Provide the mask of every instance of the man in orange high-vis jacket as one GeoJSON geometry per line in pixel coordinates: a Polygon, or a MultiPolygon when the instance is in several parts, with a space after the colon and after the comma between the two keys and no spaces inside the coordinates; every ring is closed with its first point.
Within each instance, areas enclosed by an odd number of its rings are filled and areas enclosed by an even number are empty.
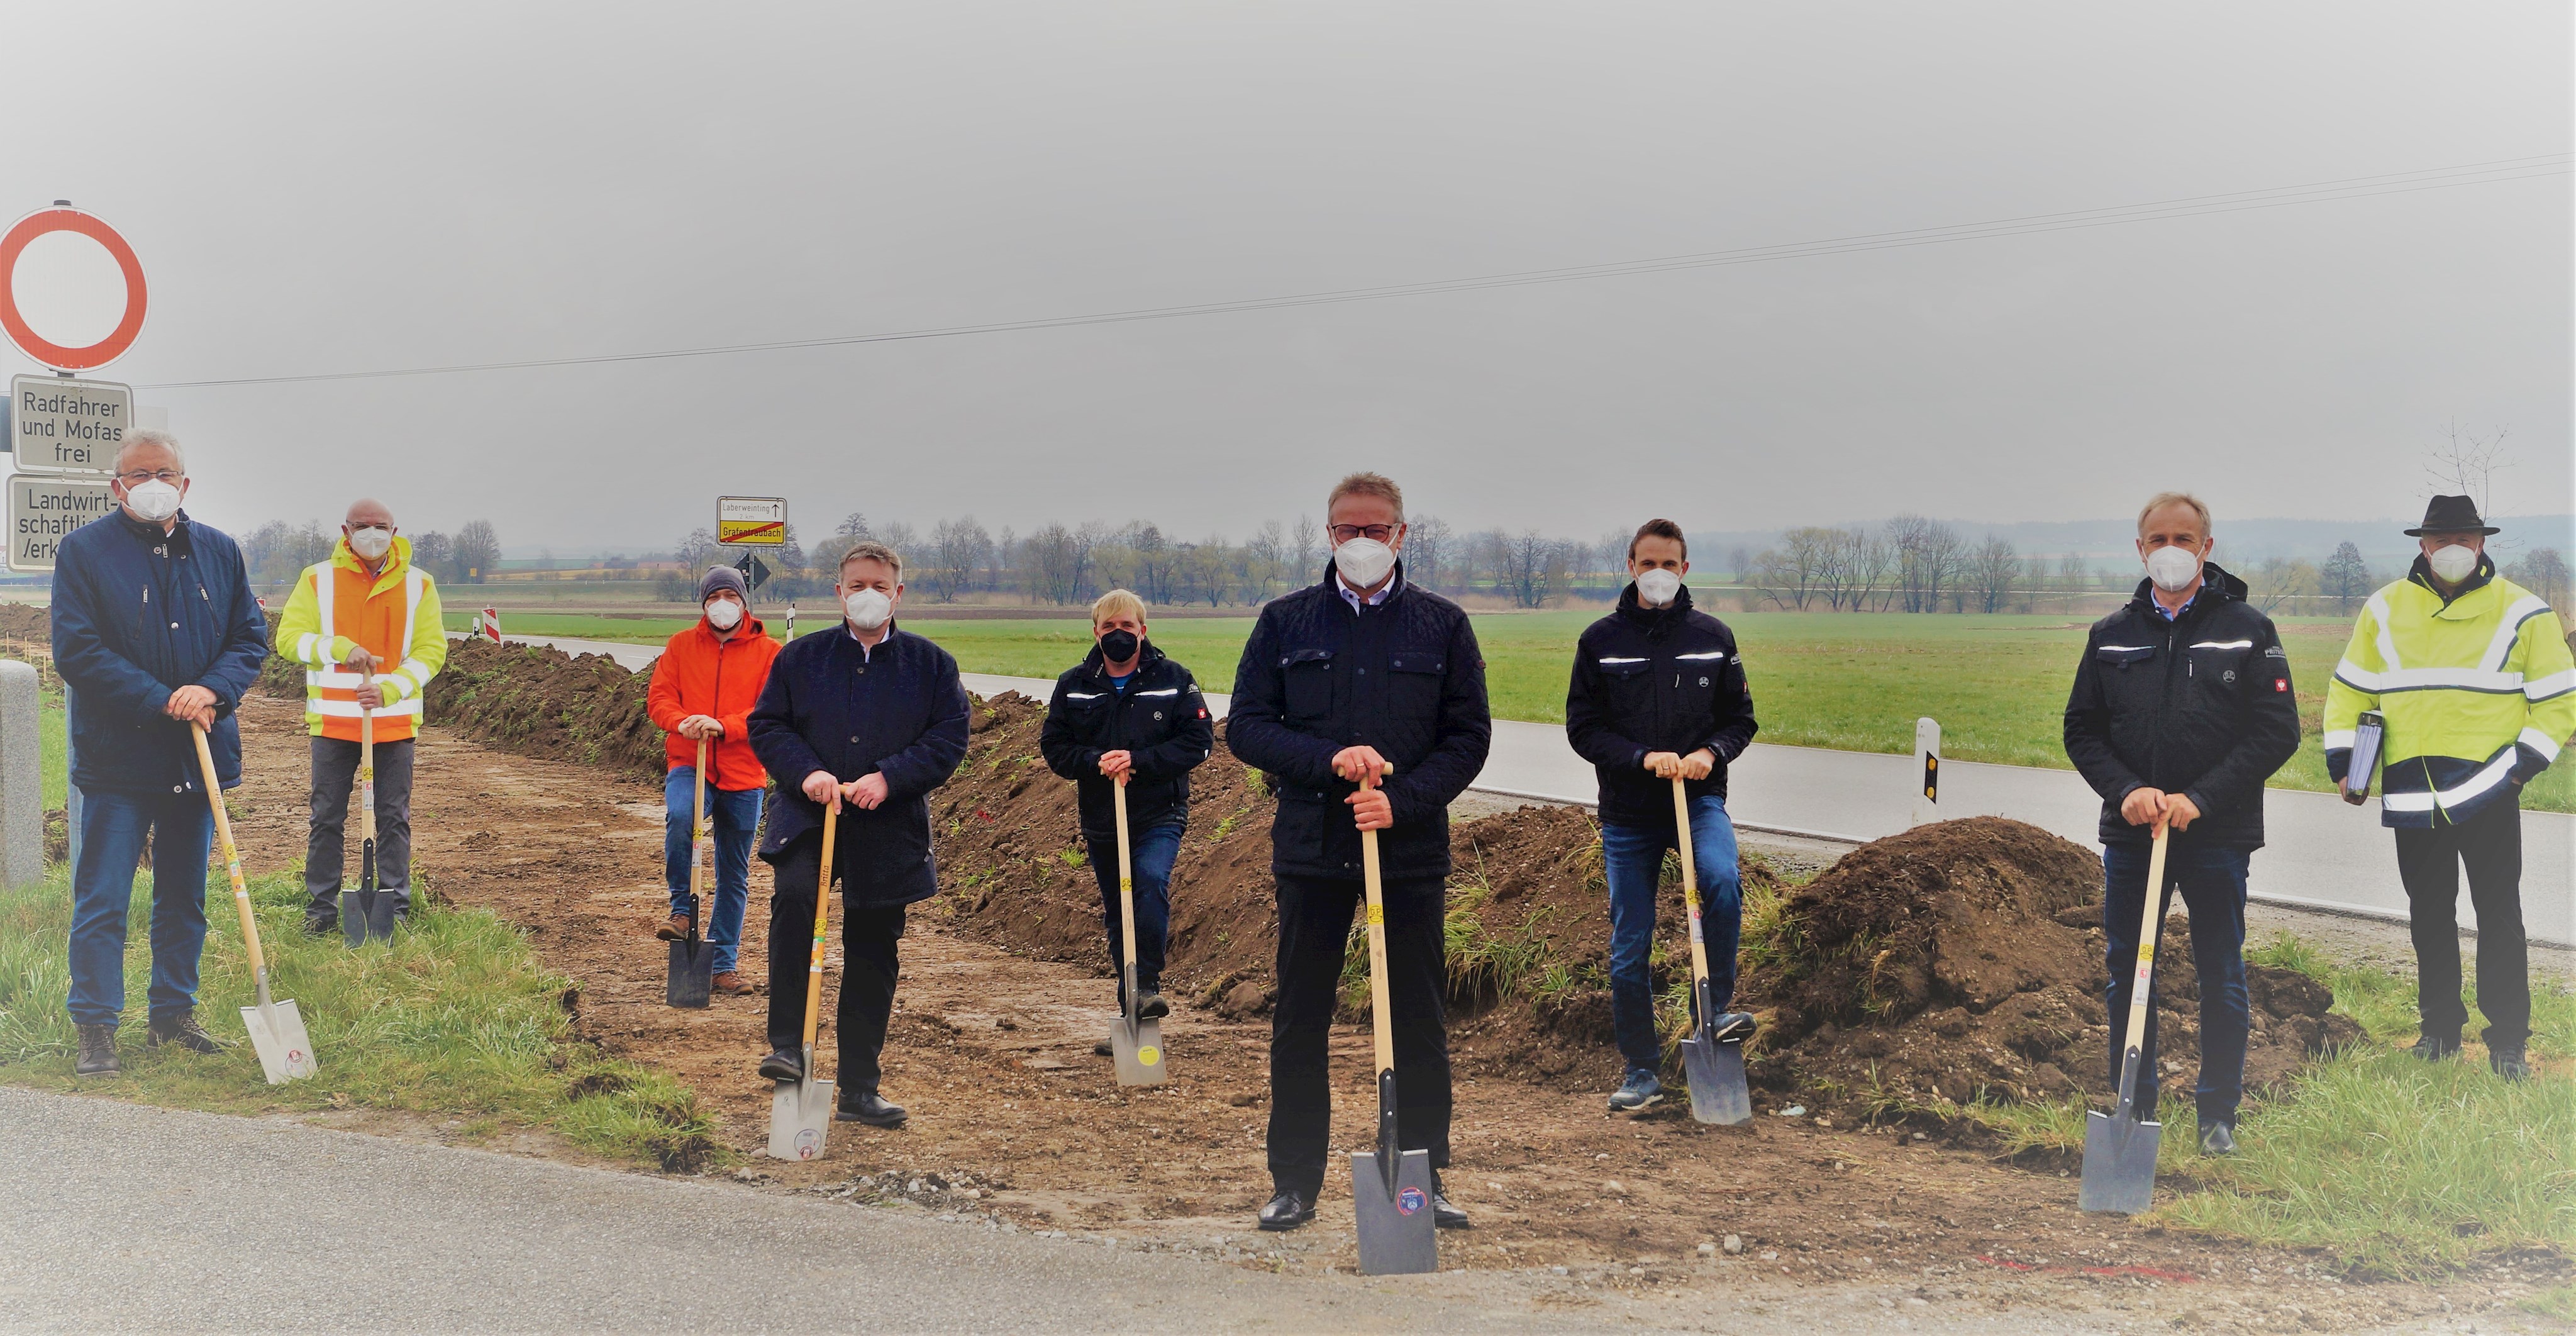
{"type": "Polygon", "coordinates": [[[749,862],[760,823],[767,774],[749,743],[747,715],[759,699],[780,648],[748,609],[744,579],[733,567],[716,566],[701,581],[701,620],[671,637],[654,667],[647,699],[648,715],[666,734],[666,876],[670,898],[669,916],[655,931],[664,940],[684,940],[698,914],[708,913],[703,935],[714,950],[712,988],[730,996],[748,991],[738,971],[737,952],[747,900],[749,862]],[[706,806],[714,848],[712,906],[700,906],[690,889],[699,740],[707,743],[706,806]]]}
{"type": "Polygon", "coordinates": [[[410,811],[414,742],[426,686],[448,654],[435,582],[410,561],[410,548],[383,502],[364,498],[350,506],[332,555],[302,572],[280,618],[275,649],[306,669],[306,712],[312,760],[304,927],[320,935],[339,929],[347,809],[361,754],[361,711],[372,715],[379,894],[398,920],[410,907],[410,811]]]}

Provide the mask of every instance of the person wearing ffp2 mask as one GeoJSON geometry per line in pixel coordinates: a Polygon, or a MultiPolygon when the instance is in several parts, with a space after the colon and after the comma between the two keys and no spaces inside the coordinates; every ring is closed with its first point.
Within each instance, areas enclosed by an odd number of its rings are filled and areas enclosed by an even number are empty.
{"type": "Polygon", "coordinates": [[[376,924],[387,934],[408,915],[414,742],[428,681],[442,668],[448,651],[436,581],[412,561],[412,550],[384,502],[368,497],[350,505],[331,557],[303,571],[281,614],[276,640],[280,652],[305,668],[311,773],[304,927],[316,935],[338,931],[356,903],[343,904],[347,811],[367,731],[372,730],[377,870],[376,924]]]}
{"type": "Polygon", "coordinates": [[[892,1008],[906,907],[937,892],[928,794],[948,780],[965,757],[969,736],[968,704],[954,658],[935,643],[896,627],[892,616],[903,594],[901,556],[883,544],[864,539],[841,556],[834,588],[846,616],[837,626],[799,638],[780,652],[748,723],[753,749],[780,789],[760,852],[776,874],[769,942],[768,1055],[758,1067],[763,1078],[782,1081],[805,1079],[801,1054],[810,940],[820,879],[821,831],[826,806],[838,811],[833,867],[843,889],[843,968],[837,1014],[839,1118],[885,1128],[902,1126],[908,1114],[881,1096],[879,1058],[892,1008]]]}
{"type": "Polygon", "coordinates": [[[708,569],[699,586],[702,620],[671,637],[654,666],[647,701],[649,717],[666,732],[665,861],[670,914],[653,931],[662,940],[685,941],[704,910],[703,937],[713,950],[711,988],[729,997],[749,991],[737,968],[737,951],[747,901],[748,865],[763,806],[765,774],[749,742],[747,718],[767,680],[779,648],[747,606],[743,574],[728,565],[708,569]],[[691,891],[692,828],[700,779],[697,768],[702,743],[708,763],[704,782],[714,861],[711,908],[701,906],[691,891]]]}
{"type": "MultiPolygon", "coordinates": [[[[2155,830],[2169,830],[2164,886],[2156,887],[2158,925],[2176,891],[2187,905],[2201,1011],[2200,1066],[2195,1095],[2203,1154],[2233,1152],[2248,1028],[2242,947],[2246,887],[2252,852],[2263,844],[2263,782],[2296,752],[2300,729],[2286,656],[2270,618],[2246,601],[2246,584],[2206,559],[2214,543],[2206,505],[2184,493],[2153,496],[2139,514],[2137,547],[2146,575],[2127,604],[2091,627],[2064,715],[2064,747],[2076,769],[2103,800],[2097,830],[2103,844],[2105,957],[2109,975],[2108,1080],[2118,1084],[2129,1038],[2125,1032],[2155,830]]],[[[2158,1067],[2155,1012],[2150,1008],[2141,1045],[2138,1108],[2155,1109],[2158,1067]]]]}

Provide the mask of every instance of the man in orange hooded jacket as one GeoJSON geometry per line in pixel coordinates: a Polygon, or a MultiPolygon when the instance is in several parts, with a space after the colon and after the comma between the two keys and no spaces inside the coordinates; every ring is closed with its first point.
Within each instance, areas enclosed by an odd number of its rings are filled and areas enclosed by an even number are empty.
{"type": "Polygon", "coordinates": [[[702,936],[714,947],[713,990],[731,996],[747,991],[738,970],[737,954],[747,898],[748,865],[760,819],[766,772],[750,747],[746,717],[759,698],[779,648],[748,610],[743,578],[735,569],[720,566],[708,570],[700,585],[702,616],[698,623],[672,636],[655,665],[647,700],[649,717],[666,732],[666,872],[672,909],[655,934],[665,940],[684,940],[701,908],[690,888],[698,742],[706,739],[709,759],[706,802],[715,844],[715,885],[710,916],[702,936]]]}

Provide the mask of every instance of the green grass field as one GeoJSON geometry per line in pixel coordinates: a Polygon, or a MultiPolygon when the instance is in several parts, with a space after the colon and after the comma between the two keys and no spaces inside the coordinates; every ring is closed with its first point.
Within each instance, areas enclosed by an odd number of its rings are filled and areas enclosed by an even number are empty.
{"type": "MultiPolygon", "coordinates": [[[[1765,742],[1856,751],[1909,752],[1916,717],[1929,715],[1942,724],[1944,752],[1953,759],[2066,768],[2060,737],[2063,707],[2087,626],[2058,617],[1757,612],[1724,614],[1746,656],[1765,742]]],[[[1559,723],[1573,647],[1594,611],[1476,615],[1495,714],[1510,719],[1559,723]]],[[[906,626],[947,646],[969,672],[1051,678],[1086,652],[1090,640],[1082,619],[914,620],[906,626]]],[[[2350,630],[2342,618],[2281,619],[2306,737],[2301,750],[2271,781],[2276,787],[2330,792],[2319,737],[2324,688],[2350,630]]],[[[1209,690],[1226,691],[1252,618],[1170,619],[1153,627],[1154,642],[1194,670],[1209,690]]],[[[528,614],[503,617],[512,634],[570,636],[659,644],[687,622],[683,618],[528,614]]],[[[2523,805],[2534,810],[2576,812],[2576,748],[2528,791],[2523,805]]]]}
{"type": "Polygon", "coordinates": [[[236,916],[220,870],[211,875],[198,1016],[210,1033],[241,1043],[216,1056],[144,1047],[143,1005],[149,984],[150,877],[137,878],[129,916],[125,1023],[120,1030],[121,1076],[75,1077],[76,1033],[64,1006],[68,987],[69,872],[59,863],[37,884],[0,892],[0,1083],[107,1095],[153,1104],[252,1115],[281,1110],[375,1109],[459,1118],[464,1138],[544,1127],[591,1154],[671,1169],[692,1169],[728,1158],[693,1091],[665,1073],[601,1055],[576,1039],[562,1000],[573,981],[544,971],[524,937],[490,912],[419,905],[411,927],[392,944],[350,951],[337,939],[309,939],[298,928],[304,894],[300,868],[256,878],[251,889],[277,998],[296,1000],[319,1062],[318,1077],[272,1088],[246,1042],[239,1008],[256,997],[236,916]]]}

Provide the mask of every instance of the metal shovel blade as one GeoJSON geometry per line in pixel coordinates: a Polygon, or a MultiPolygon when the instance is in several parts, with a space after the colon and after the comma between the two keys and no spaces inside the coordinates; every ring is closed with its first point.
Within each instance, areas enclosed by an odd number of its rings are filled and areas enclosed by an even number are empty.
{"type": "Polygon", "coordinates": [[[342,891],[340,899],[340,917],[346,945],[352,949],[364,945],[369,936],[369,910],[374,896],[373,892],[351,889],[342,891]]]}
{"type": "Polygon", "coordinates": [[[1164,1083],[1167,1078],[1158,1020],[1131,1021],[1123,1016],[1112,1023],[1110,1039],[1118,1084],[1122,1086],[1144,1086],[1164,1083]]]}
{"type": "Polygon", "coordinates": [[[1682,1040],[1682,1063],[1687,1081],[1692,1117],[1700,1123],[1733,1126],[1750,1121],[1752,1113],[1740,1042],[1722,1042],[1695,1036],[1682,1040]]]}
{"type": "Polygon", "coordinates": [[[774,1095],[768,1155],[785,1160],[814,1160],[823,1154],[828,1130],[834,1114],[834,1081],[809,1078],[800,1082],[779,1082],[774,1095]]]}
{"type": "Polygon", "coordinates": [[[241,1008],[245,1026],[268,1083],[277,1085],[314,1076],[318,1072],[313,1049],[294,1000],[278,1000],[264,1007],[255,1005],[241,1008]]]}
{"type": "Polygon", "coordinates": [[[1432,1199],[1432,1174],[1426,1150],[1401,1151],[1392,1195],[1375,1151],[1355,1153],[1352,1158],[1354,1201],[1361,1271],[1373,1275],[1430,1273],[1437,1270],[1437,1246],[1432,1199]]]}
{"type": "Polygon", "coordinates": [[[713,946],[705,937],[694,940],[676,940],[669,943],[666,1003],[676,1008],[707,1008],[711,1001],[713,946]]]}
{"type": "Polygon", "coordinates": [[[2150,1209],[2161,1134],[2161,1123],[2089,1111],[2079,1202],[2081,1211],[2138,1214],[2150,1209]]]}

